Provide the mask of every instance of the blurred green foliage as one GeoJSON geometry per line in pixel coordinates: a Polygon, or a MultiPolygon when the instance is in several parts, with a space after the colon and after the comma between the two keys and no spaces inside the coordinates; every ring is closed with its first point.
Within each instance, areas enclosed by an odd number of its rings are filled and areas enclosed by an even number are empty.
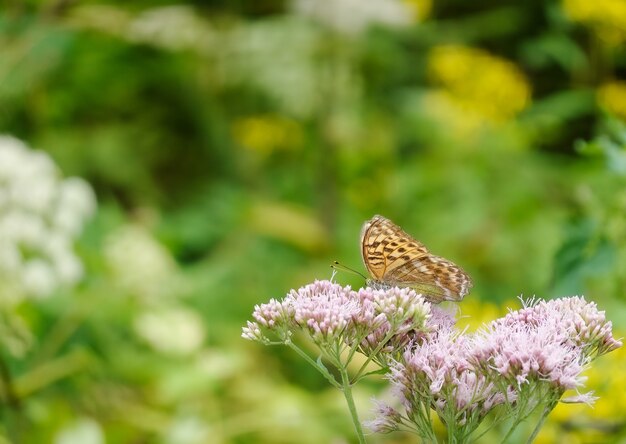
{"type": "MultiPolygon", "coordinates": [[[[626,330],[626,79],[626,8],[621,0],[581,0],[509,2],[443,0],[223,1],[170,3],[156,0],[95,2],[13,0],[0,10],[0,130],[50,154],[65,175],[85,178],[95,189],[100,207],[75,248],[85,265],[85,278],[77,288],[61,290],[44,300],[27,300],[3,308],[1,321],[3,398],[1,430],[5,442],[310,443],[351,442],[351,426],[340,396],[325,386],[319,375],[287,351],[262,349],[239,338],[254,305],[318,278],[329,278],[332,259],[359,268],[359,226],[376,212],[391,218],[438,253],[463,266],[475,280],[474,290],[460,305],[462,311],[478,316],[521,295],[549,297],[583,294],[606,309],[618,332],[626,330]]],[[[616,353],[600,360],[590,382],[601,398],[595,410],[564,405],[545,428],[543,442],[615,442],[626,439],[625,357],[616,353]]],[[[355,394],[363,417],[383,383],[374,382],[355,394]]],[[[371,438],[372,442],[405,442],[400,434],[371,438]]],[[[338,280],[360,286],[358,277],[339,275],[338,280]]]]}

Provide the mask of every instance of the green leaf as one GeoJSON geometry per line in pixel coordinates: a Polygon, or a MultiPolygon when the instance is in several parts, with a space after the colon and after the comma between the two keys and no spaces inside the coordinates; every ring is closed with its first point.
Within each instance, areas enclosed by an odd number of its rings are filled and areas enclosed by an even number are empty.
{"type": "Polygon", "coordinates": [[[319,355],[316,361],[317,366],[319,370],[326,378],[328,380],[334,385],[337,386],[338,383],[334,376],[330,373],[326,366],[323,363],[322,359],[322,355],[319,355]]]}
{"type": "Polygon", "coordinates": [[[586,280],[591,277],[596,277],[610,273],[615,264],[617,253],[616,247],[607,239],[597,232],[596,225],[591,219],[582,219],[569,226],[567,239],[556,254],[555,260],[553,294],[557,296],[583,294],[586,288],[586,280]]]}
{"type": "Polygon", "coordinates": [[[384,367],[373,371],[368,372],[360,376],[362,377],[358,379],[360,379],[371,375],[384,375],[388,373],[389,369],[388,367],[384,367]]]}

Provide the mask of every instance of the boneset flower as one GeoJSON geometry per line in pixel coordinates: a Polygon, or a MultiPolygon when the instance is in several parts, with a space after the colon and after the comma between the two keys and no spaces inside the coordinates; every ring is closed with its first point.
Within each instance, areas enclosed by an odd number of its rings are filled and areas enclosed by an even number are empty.
{"type": "MultiPolygon", "coordinates": [[[[388,377],[405,412],[391,415],[383,408],[378,409],[380,417],[370,423],[374,431],[389,431],[403,428],[412,430],[426,440],[433,440],[434,434],[432,424],[425,413],[433,409],[446,427],[449,435],[459,442],[465,442],[487,415],[496,408],[505,413],[495,418],[513,418],[512,430],[533,412],[541,412],[544,418],[559,401],[566,390],[582,388],[586,379],[581,376],[583,370],[595,357],[619,347],[621,343],[613,338],[611,325],[596,305],[578,297],[547,301],[531,301],[522,308],[492,322],[476,333],[468,334],[454,329],[446,320],[445,312],[431,311],[431,318],[440,317],[442,325],[430,334],[410,343],[403,355],[392,363],[388,377]]],[[[562,402],[594,403],[595,399],[591,393],[580,394],[566,399],[562,402]]]]}
{"type": "Polygon", "coordinates": [[[308,331],[314,341],[327,343],[337,338],[344,338],[350,336],[354,327],[353,320],[360,308],[355,292],[349,287],[342,287],[329,281],[318,281],[291,293],[285,298],[284,304],[293,311],[293,321],[299,327],[308,331]]]}
{"type": "Polygon", "coordinates": [[[297,290],[291,290],[282,301],[273,299],[266,303],[255,306],[253,316],[256,322],[256,327],[247,326],[243,336],[248,339],[258,338],[257,327],[276,333],[282,338],[286,338],[286,331],[304,331],[316,342],[327,344],[336,339],[350,346],[362,346],[361,351],[366,353],[388,345],[395,349],[401,349],[397,344],[400,340],[403,348],[410,339],[408,332],[427,331],[425,324],[430,314],[430,305],[423,297],[412,290],[395,288],[380,290],[366,288],[356,291],[329,281],[316,281],[297,290]],[[399,339],[400,334],[406,335],[399,339]]]}
{"type": "Polygon", "coordinates": [[[553,300],[536,302],[531,300],[521,310],[513,311],[500,320],[494,322],[493,327],[497,324],[512,326],[525,324],[531,326],[550,325],[564,335],[563,340],[583,349],[583,354],[587,356],[596,357],[621,347],[622,343],[612,336],[612,323],[606,320],[605,311],[598,311],[596,303],[588,302],[582,297],[575,296],[553,300]]]}
{"type": "Polygon", "coordinates": [[[381,433],[387,433],[398,430],[400,424],[402,424],[403,419],[401,414],[395,409],[387,404],[374,399],[373,401],[375,405],[375,419],[366,422],[365,425],[374,432],[381,433]]]}
{"type": "MultiPolygon", "coordinates": [[[[353,385],[368,374],[366,370],[371,363],[377,364],[391,384],[399,407],[378,402],[375,418],[367,425],[376,432],[389,432],[402,429],[415,433],[429,443],[437,440],[431,417],[433,410],[446,429],[450,442],[469,442],[486,416],[492,417],[487,429],[508,419],[511,425],[505,439],[535,411],[542,415],[531,438],[535,436],[545,417],[559,402],[567,389],[582,389],[585,379],[580,374],[593,359],[623,345],[612,336],[612,325],[595,305],[580,297],[564,298],[552,301],[528,301],[522,308],[490,323],[472,335],[455,327],[455,312],[428,303],[423,296],[408,288],[363,288],[356,291],[329,281],[317,281],[289,293],[285,298],[254,306],[254,322],[248,322],[242,333],[243,338],[267,344],[286,344],[311,364],[333,385],[342,391],[348,403],[360,442],[364,441],[351,393],[353,385]],[[305,333],[320,350],[316,360],[295,343],[302,336],[295,333],[305,333]],[[366,361],[350,377],[348,366],[357,352],[366,356],[366,361]],[[329,363],[336,372],[326,369],[329,363]]],[[[590,392],[567,398],[563,402],[592,403],[595,399],[590,392]]]]}
{"type": "Polygon", "coordinates": [[[495,371],[510,384],[516,385],[527,383],[532,380],[541,381],[550,381],[558,388],[564,390],[575,388],[582,384],[578,377],[583,369],[580,353],[580,349],[566,341],[567,337],[555,324],[541,324],[533,328],[527,325],[503,324],[494,323],[490,329],[481,332],[474,337],[474,348],[473,363],[487,373],[495,371]]]}

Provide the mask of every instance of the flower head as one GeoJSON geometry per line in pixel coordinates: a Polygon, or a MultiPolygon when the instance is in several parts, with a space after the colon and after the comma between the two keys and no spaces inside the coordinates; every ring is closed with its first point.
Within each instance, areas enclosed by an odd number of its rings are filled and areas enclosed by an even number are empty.
{"type": "Polygon", "coordinates": [[[402,288],[394,287],[377,289],[368,287],[358,290],[358,296],[361,306],[357,324],[358,330],[366,333],[355,336],[362,339],[360,345],[361,351],[367,355],[375,354],[377,363],[386,366],[389,358],[401,353],[410,343],[426,336],[432,326],[427,325],[430,318],[431,304],[425,300],[423,296],[408,288],[402,288]]]}
{"type": "Polygon", "coordinates": [[[337,338],[349,336],[353,325],[352,320],[358,314],[360,307],[354,291],[349,287],[343,287],[329,281],[317,281],[290,293],[283,303],[293,312],[293,320],[297,326],[307,331],[315,341],[328,342],[337,338]]]}
{"type": "Polygon", "coordinates": [[[552,335],[573,346],[581,348],[585,357],[594,357],[604,354],[621,347],[622,343],[614,338],[612,334],[612,323],[606,319],[605,311],[599,311],[596,304],[592,302],[588,302],[582,297],[575,296],[546,301],[530,301],[525,303],[525,307],[519,310],[511,312],[491,325],[494,328],[504,327],[527,326],[532,329],[537,329],[541,327],[549,329],[552,335]]]}
{"type": "Polygon", "coordinates": [[[397,410],[385,403],[374,399],[375,408],[374,409],[375,417],[373,420],[365,422],[365,425],[371,430],[376,433],[387,433],[398,430],[400,425],[402,422],[402,416],[397,410]]]}
{"type": "Polygon", "coordinates": [[[427,392],[435,394],[441,391],[444,383],[451,381],[468,368],[467,358],[466,360],[468,343],[465,337],[450,331],[442,332],[435,337],[408,349],[404,354],[402,363],[397,363],[392,373],[392,381],[396,381],[407,399],[411,398],[411,394],[419,386],[419,392],[427,392]]]}
{"type": "Polygon", "coordinates": [[[591,2],[583,0],[563,0],[563,7],[567,16],[573,21],[581,23],[590,28],[603,40],[609,45],[614,46],[621,44],[626,38],[626,4],[620,0],[596,0],[591,2]]]}
{"type": "Polygon", "coordinates": [[[180,286],[180,281],[176,261],[167,248],[162,244],[143,226],[136,224],[121,225],[107,236],[104,246],[104,256],[113,280],[122,291],[137,297],[146,302],[166,299],[177,293],[180,286]]]}
{"type": "Polygon", "coordinates": [[[8,136],[0,136],[0,279],[3,287],[10,287],[21,296],[46,297],[59,288],[76,284],[83,275],[82,264],[73,252],[73,244],[86,221],[96,209],[94,192],[86,182],[78,178],[63,179],[50,157],[44,152],[32,150],[19,140],[8,136]]]}
{"type": "Polygon", "coordinates": [[[429,73],[434,82],[442,87],[445,96],[461,110],[474,112],[481,116],[484,120],[494,122],[502,122],[511,119],[529,105],[531,92],[528,81],[516,65],[511,62],[492,55],[480,49],[453,45],[445,45],[434,48],[429,57],[428,64],[429,73]]]}
{"type": "Polygon", "coordinates": [[[596,93],[596,99],[598,104],[601,108],[609,113],[618,117],[622,120],[626,120],[626,82],[622,81],[612,81],[604,84],[599,87],[596,93]]]}
{"type": "Polygon", "coordinates": [[[371,294],[367,296],[361,295],[362,299],[371,301],[375,308],[375,312],[383,314],[391,325],[405,324],[403,328],[410,329],[422,328],[426,320],[430,314],[430,305],[421,294],[416,293],[413,289],[393,287],[388,289],[371,290],[371,294]]]}
{"type": "MultiPolygon", "coordinates": [[[[585,381],[581,374],[585,366],[595,357],[622,345],[612,337],[611,324],[593,303],[589,303],[579,296],[551,301],[529,301],[524,307],[490,323],[476,333],[456,330],[450,314],[437,307],[431,308],[429,322],[435,326],[428,334],[410,342],[402,355],[392,363],[388,377],[405,412],[399,413],[385,406],[378,408],[378,417],[370,423],[374,430],[385,431],[397,429],[407,420],[420,436],[429,436],[431,425],[421,413],[433,408],[442,422],[464,436],[469,436],[494,407],[503,405],[506,413],[524,418],[542,404],[549,412],[568,389],[580,389],[585,381]]],[[[593,403],[595,399],[591,392],[564,399],[563,402],[593,403]]]]}
{"type": "Polygon", "coordinates": [[[260,332],[262,328],[277,335],[282,341],[289,338],[293,330],[300,330],[306,332],[315,342],[322,343],[347,339],[353,331],[355,320],[359,318],[361,307],[355,292],[348,286],[343,287],[330,281],[316,281],[297,290],[293,290],[282,300],[271,299],[268,303],[256,305],[253,314],[256,322],[248,324],[244,329],[242,336],[247,339],[257,339],[264,337],[260,332]]]}
{"type": "Polygon", "coordinates": [[[402,27],[411,23],[413,8],[406,3],[396,0],[339,0],[326,4],[320,3],[313,0],[293,0],[293,9],[297,14],[311,18],[328,27],[347,34],[357,34],[365,30],[371,25],[376,24],[380,26],[395,27],[402,27]]]}
{"type": "Polygon", "coordinates": [[[195,311],[182,307],[166,307],[152,310],[139,314],[134,321],[133,327],[137,335],[157,351],[174,356],[186,356],[198,351],[201,347],[206,334],[202,319],[195,311]]]}
{"type": "Polygon", "coordinates": [[[579,376],[583,369],[584,362],[581,361],[580,349],[566,341],[564,333],[553,325],[541,325],[537,327],[530,327],[526,325],[511,325],[494,323],[488,330],[481,332],[474,337],[473,355],[470,359],[476,366],[483,369],[487,373],[494,371],[509,383],[516,386],[537,381],[549,381],[560,390],[564,391],[582,385],[582,380],[579,376]]]}
{"type": "MultiPolygon", "coordinates": [[[[343,287],[331,281],[315,281],[315,282],[288,293],[282,301],[273,299],[266,303],[255,306],[253,316],[256,322],[250,323],[245,327],[242,336],[247,339],[260,340],[264,341],[268,340],[263,331],[274,332],[282,342],[289,338],[294,331],[303,331],[319,345],[327,345],[336,341],[357,348],[367,356],[399,353],[420,334],[425,335],[430,328],[426,323],[430,316],[430,304],[419,294],[413,290],[396,288],[380,289],[365,288],[355,292],[349,286],[343,287]]],[[[373,359],[382,364],[387,360],[373,359]]]]}

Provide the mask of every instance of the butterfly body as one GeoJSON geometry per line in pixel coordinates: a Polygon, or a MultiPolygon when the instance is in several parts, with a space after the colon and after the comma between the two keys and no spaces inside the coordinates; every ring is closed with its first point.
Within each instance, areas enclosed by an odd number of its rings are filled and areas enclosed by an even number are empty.
{"type": "Polygon", "coordinates": [[[426,247],[388,219],[382,216],[377,215],[364,224],[361,233],[361,251],[364,264],[372,279],[367,279],[367,285],[376,288],[387,288],[395,286],[412,288],[429,300],[436,303],[446,300],[458,301],[462,299],[469,291],[472,286],[471,278],[459,267],[447,259],[431,254],[426,247]]]}

